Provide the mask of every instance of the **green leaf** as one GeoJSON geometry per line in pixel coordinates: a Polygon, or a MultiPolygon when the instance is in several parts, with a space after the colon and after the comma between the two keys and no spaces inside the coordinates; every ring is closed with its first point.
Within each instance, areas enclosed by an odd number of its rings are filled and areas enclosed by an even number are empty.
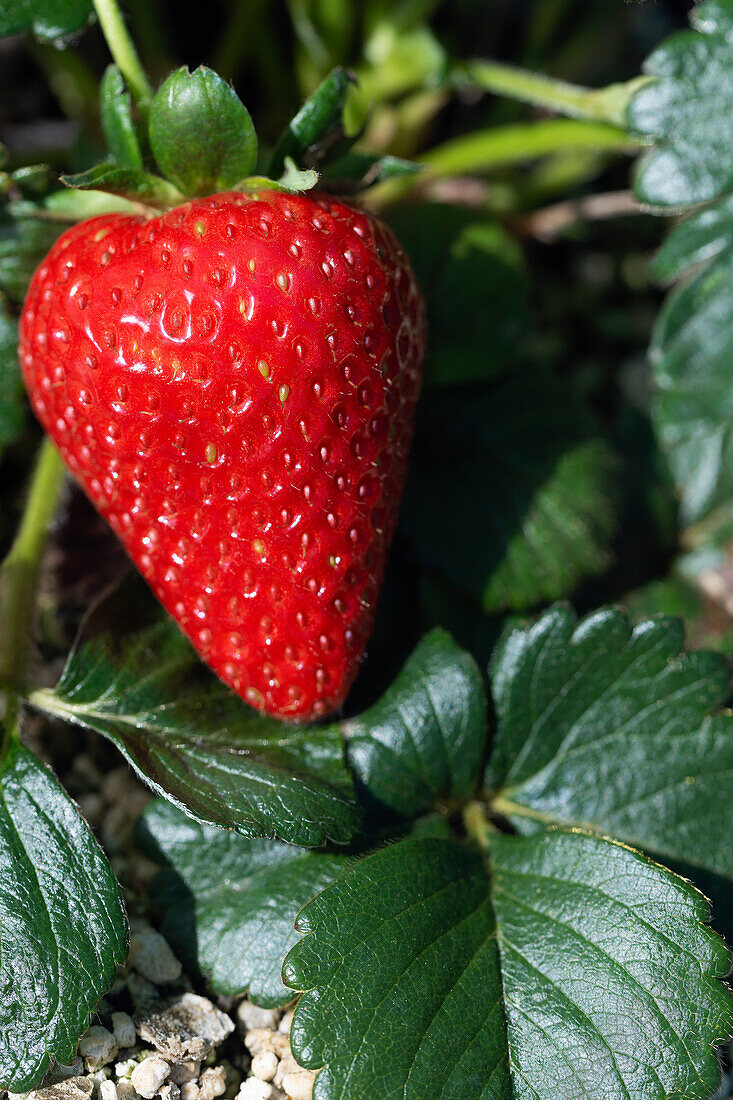
{"type": "Polygon", "coordinates": [[[286,983],[305,992],[296,1009],[290,1038],[298,1062],[320,1071],[313,1100],[359,1100],[370,1095],[389,1100],[420,1100],[435,1096],[453,1100],[589,1100],[644,1100],[665,1096],[708,1097],[721,1079],[713,1045],[729,1033],[733,1015],[730,994],[719,980],[731,962],[723,941],[706,927],[707,903],[690,884],[621,845],[587,835],[554,831],[529,838],[495,837],[489,853],[492,875],[478,852],[454,840],[406,840],[363,859],[301,910],[296,927],[306,935],[289,953],[284,969],[286,983]]]}
{"type": "Polygon", "coordinates": [[[161,172],[175,183],[185,195],[203,195],[230,189],[239,181],[253,172],[257,156],[257,139],[250,115],[230,85],[210,69],[200,65],[192,74],[184,66],[168,76],[155,96],[150,107],[150,140],[153,153],[161,172]]]}
{"type": "Polygon", "coordinates": [[[0,0],[0,37],[29,30],[40,40],[52,42],[65,37],[81,29],[89,22],[93,9],[91,0],[0,0]]]}
{"type": "Polygon", "coordinates": [[[85,172],[61,177],[61,182],[71,188],[86,190],[102,191],[154,207],[165,209],[184,202],[184,195],[171,183],[159,176],[147,172],[129,168],[121,168],[107,162],[95,166],[85,172]]]}
{"type": "Polygon", "coordinates": [[[23,384],[21,379],[18,361],[18,339],[17,326],[5,310],[0,299],[0,453],[20,435],[26,420],[23,384]]]}
{"type": "MultiPolygon", "coordinates": [[[[696,254],[709,246],[721,252],[717,259],[669,295],[658,318],[650,351],[658,393],[654,408],[655,427],[681,496],[681,512],[684,522],[693,523],[733,497],[733,392],[730,385],[730,363],[733,350],[733,248],[722,245],[720,237],[706,236],[699,221],[697,239],[703,241],[696,254]]],[[[674,234],[658,266],[669,265],[669,271],[683,262],[671,252],[676,243],[674,234]]],[[[692,246],[690,260],[695,257],[694,225],[683,243],[692,246]]],[[[723,232],[723,210],[717,227],[723,232]]]]}
{"type": "Polygon", "coordinates": [[[290,157],[295,163],[300,165],[304,157],[313,146],[324,141],[335,133],[341,137],[343,110],[348,89],[353,79],[343,68],[335,68],[323,81],[312,95],[308,98],[280,137],[272,154],[269,169],[269,176],[276,177],[282,172],[286,157],[290,157]]]}
{"type": "Polygon", "coordinates": [[[630,153],[636,151],[636,143],[625,129],[603,123],[574,119],[551,118],[528,122],[489,127],[460,135],[434,147],[420,157],[420,161],[425,165],[427,177],[432,179],[461,174],[479,174],[493,172],[508,166],[527,163],[537,158],[588,150],[611,154],[630,153]]]}
{"type": "Polygon", "coordinates": [[[56,689],[33,691],[29,703],[45,713],[94,730],[113,741],[144,781],[198,819],[251,836],[277,837],[290,843],[313,847],[329,839],[342,844],[356,833],[359,817],[345,765],[342,739],[337,728],[297,727],[258,715],[205,669],[182,634],[138,578],[132,578],[101,603],[84,626],[56,689]]]}
{"type": "Polygon", "coordinates": [[[255,193],[261,190],[272,190],[298,194],[312,189],[318,184],[319,176],[317,172],[311,169],[298,169],[288,156],[285,160],[285,166],[282,176],[277,180],[262,176],[251,176],[239,181],[235,189],[255,193]]]}
{"type": "Polygon", "coordinates": [[[697,267],[714,259],[733,245],[733,194],[722,200],[691,215],[678,223],[668,235],[664,243],[650,265],[650,275],[662,283],[671,283],[690,273],[697,267]]]}
{"type": "Polygon", "coordinates": [[[612,834],[664,857],[733,877],[733,841],[722,806],[733,800],[733,719],[727,714],[709,714],[726,696],[731,675],[724,659],[710,652],[683,653],[683,629],[680,620],[660,618],[642,622],[632,630],[625,615],[617,610],[602,610],[578,623],[571,609],[556,606],[532,625],[509,626],[494,656],[491,673],[497,728],[486,784],[499,790],[496,806],[522,832],[546,823],[579,824],[612,834]]]}
{"type": "Polygon", "coordinates": [[[523,609],[570,592],[582,577],[600,572],[608,565],[610,541],[615,524],[617,462],[605,442],[595,435],[592,422],[563,384],[541,371],[514,371],[487,387],[458,389],[425,396],[413,456],[413,470],[403,506],[403,522],[424,562],[441,573],[458,589],[478,597],[486,611],[506,607],[523,609]]]}
{"type": "Polygon", "coordinates": [[[101,123],[108,149],[118,167],[143,171],[143,160],[132,116],[132,101],[121,72],[116,65],[111,65],[106,69],[100,85],[100,111],[101,123]]]}
{"type": "Polygon", "coordinates": [[[0,290],[12,301],[18,304],[22,303],[35,270],[65,227],[32,217],[23,217],[8,225],[0,225],[0,290]]]}
{"type": "Polygon", "coordinates": [[[351,862],[345,857],[329,853],[308,851],[274,841],[250,839],[194,821],[168,803],[158,799],[145,810],[138,827],[140,844],[149,856],[166,867],[151,883],[151,899],[157,911],[162,912],[161,931],[190,972],[202,974],[215,993],[230,996],[248,995],[258,1004],[271,1008],[291,1001],[294,994],[281,983],[282,960],[299,937],[293,927],[299,909],[343,872],[351,862]]]}
{"type": "Polygon", "coordinates": [[[76,808],[45,766],[18,742],[12,742],[0,768],[0,990],[3,1024],[0,1034],[0,1087],[19,1092],[37,1085],[52,1058],[63,1065],[74,1061],[77,1039],[87,1026],[92,1009],[115,980],[115,967],[124,961],[126,950],[126,923],[118,888],[103,853],[76,808]]]}
{"type": "Polygon", "coordinates": [[[527,335],[531,332],[532,322],[528,302],[528,286],[521,249],[517,241],[496,223],[480,218],[473,212],[439,204],[419,204],[389,213],[389,220],[400,242],[409,255],[426,298],[430,327],[425,376],[432,384],[450,384],[488,379],[521,362],[527,335]]]}
{"type": "Polygon", "coordinates": [[[690,205],[722,196],[733,188],[733,165],[728,154],[733,138],[733,4],[730,0],[718,0],[714,4],[700,3],[693,8],[691,21],[696,30],[683,31],[670,36],[646,61],[644,71],[656,79],[639,90],[630,103],[629,124],[633,130],[654,142],[652,149],[642,155],[636,170],[635,191],[641,201],[661,206],[690,205]]]}
{"type": "Polygon", "coordinates": [[[404,817],[414,817],[431,807],[454,803],[469,796],[476,783],[485,744],[486,702],[481,675],[472,657],[464,651],[443,630],[434,630],[420,644],[409,658],[396,680],[381,699],[359,717],[343,723],[342,728],[347,740],[347,757],[353,772],[372,797],[404,817]]]}
{"type": "Polygon", "coordinates": [[[126,213],[139,215],[141,211],[141,203],[103,190],[77,190],[70,187],[63,190],[54,191],[45,198],[43,208],[59,220],[67,219],[71,222],[80,221],[110,213],[126,213]]]}

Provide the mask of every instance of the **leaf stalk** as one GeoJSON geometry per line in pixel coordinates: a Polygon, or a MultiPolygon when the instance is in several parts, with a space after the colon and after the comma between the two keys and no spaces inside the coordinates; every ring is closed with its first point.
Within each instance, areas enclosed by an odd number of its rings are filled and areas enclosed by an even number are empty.
{"type": "Polygon", "coordinates": [[[111,54],[126,81],[133,99],[141,114],[145,116],[152,97],[152,89],[122,15],[117,0],[93,0],[95,10],[103,33],[111,54]]]}
{"type": "Polygon", "coordinates": [[[470,802],[465,806],[462,814],[464,827],[468,838],[474,841],[482,851],[487,851],[490,845],[490,835],[497,832],[495,827],[489,820],[486,806],[482,802],[475,800],[470,802]]]}
{"type": "Polygon", "coordinates": [[[26,676],[30,629],[33,621],[33,607],[40,565],[48,534],[48,528],[57,506],[65,475],[65,468],[54,445],[46,438],[41,446],[21,523],[9,552],[0,569],[0,619],[3,628],[0,637],[0,689],[4,696],[4,732],[0,740],[0,760],[16,727],[20,700],[26,689],[26,676]]]}
{"type": "Polygon", "coordinates": [[[641,76],[623,83],[614,83],[598,90],[576,85],[550,77],[493,61],[477,60],[458,67],[454,73],[454,80],[458,85],[468,83],[492,93],[535,105],[552,112],[586,120],[604,122],[626,128],[628,106],[635,93],[652,78],[641,76]]]}

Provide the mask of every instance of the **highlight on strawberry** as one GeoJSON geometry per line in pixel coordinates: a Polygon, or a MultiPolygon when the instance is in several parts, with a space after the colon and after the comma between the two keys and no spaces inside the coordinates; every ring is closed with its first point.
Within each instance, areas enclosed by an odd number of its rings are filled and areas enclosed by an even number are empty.
{"type": "Polygon", "coordinates": [[[733,106],[733,0],[700,0],[682,20],[679,2],[416,0],[214,0],[206,12],[149,0],[0,0],[0,544],[0,1100],[652,1100],[733,1098],[733,996],[729,988],[733,902],[732,534],[733,175],[727,150],[733,106]]]}

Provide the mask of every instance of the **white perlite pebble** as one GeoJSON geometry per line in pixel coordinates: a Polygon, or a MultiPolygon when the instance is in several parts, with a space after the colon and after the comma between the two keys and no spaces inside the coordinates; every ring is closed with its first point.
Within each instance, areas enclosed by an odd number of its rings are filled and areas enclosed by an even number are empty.
{"type": "Polygon", "coordinates": [[[252,1074],[256,1077],[264,1081],[272,1081],[278,1069],[278,1059],[274,1052],[270,1051],[265,1051],[255,1055],[252,1060],[251,1067],[252,1074]]]}
{"type": "Polygon", "coordinates": [[[279,1013],[275,1010],[262,1009],[245,999],[238,1006],[236,1012],[237,1021],[240,1031],[245,1032],[264,1028],[273,1029],[278,1026],[279,1013]]]}
{"type": "Polygon", "coordinates": [[[98,1100],[118,1100],[118,1094],[116,1084],[111,1080],[105,1080],[98,1086],[98,1100]]]}
{"type": "Polygon", "coordinates": [[[138,973],[156,985],[166,984],[176,981],[181,976],[182,968],[180,961],[176,958],[164,938],[152,928],[143,927],[131,933],[129,958],[130,964],[138,973]]]}
{"type": "Polygon", "coordinates": [[[266,1051],[273,1051],[280,1059],[290,1053],[290,1048],[288,1036],[266,1028],[257,1028],[245,1033],[244,1044],[253,1056],[266,1051]]]}
{"type": "Polygon", "coordinates": [[[180,1085],[181,1095],[181,1100],[199,1100],[199,1089],[198,1084],[194,1081],[190,1081],[180,1085]]]}
{"type": "Polygon", "coordinates": [[[154,1055],[146,1058],[137,1065],[131,1076],[131,1083],[135,1090],[143,1097],[150,1100],[168,1078],[170,1071],[170,1066],[163,1058],[154,1055]]]}
{"type": "Polygon", "coordinates": [[[294,1009],[289,1009],[283,1016],[278,1025],[278,1031],[285,1034],[290,1034],[291,1026],[294,1014],[294,1009]]]}
{"type": "Polygon", "coordinates": [[[118,1078],[129,1078],[139,1062],[134,1057],[115,1063],[114,1070],[115,1076],[118,1078]]]}
{"type": "Polygon", "coordinates": [[[136,1032],[134,1023],[132,1017],[124,1012],[112,1012],[111,1019],[114,1035],[120,1048],[131,1047],[135,1045],[136,1039],[136,1032]]]}
{"type": "Polygon", "coordinates": [[[118,1051],[118,1044],[113,1034],[102,1026],[94,1025],[87,1029],[80,1039],[78,1045],[79,1053],[84,1059],[90,1069],[97,1069],[113,1060],[116,1056],[118,1051]]]}
{"type": "Polygon", "coordinates": [[[284,1088],[284,1080],[287,1075],[301,1072],[302,1067],[298,1064],[289,1049],[282,1057],[278,1065],[274,1080],[274,1084],[279,1088],[284,1088]]]}
{"type": "Polygon", "coordinates": [[[157,1095],[160,1097],[160,1100],[179,1100],[181,1093],[181,1089],[176,1083],[168,1082],[160,1088],[157,1095]]]}
{"type": "Polygon", "coordinates": [[[199,1086],[199,1092],[200,1100],[213,1100],[226,1092],[226,1073],[223,1066],[216,1066],[205,1070],[200,1079],[199,1086]]]}
{"type": "Polygon", "coordinates": [[[312,1072],[301,1070],[300,1072],[288,1074],[283,1078],[283,1087],[290,1100],[311,1100],[315,1076],[312,1072]]]}
{"type": "Polygon", "coordinates": [[[237,1095],[236,1100],[270,1100],[274,1095],[274,1089],[270,1084],[255,1077],[250,1077],[243,1082],[237,1095]]]}

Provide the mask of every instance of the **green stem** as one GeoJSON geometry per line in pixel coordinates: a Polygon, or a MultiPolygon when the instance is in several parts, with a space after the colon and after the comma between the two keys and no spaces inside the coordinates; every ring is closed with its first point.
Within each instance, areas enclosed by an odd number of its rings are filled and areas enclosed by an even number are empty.
{"type": "Polygon", "coordinates": [[[645,76],[599,89],[591,89],[492,61],[480,61],[468,62],[456,70],[455,79],[460,83],[470,83],[494,94],[505,96],[536,105],[549,111],[587,120],[600,121],[623,127],[626,123],[628,105],[635,92],[651,78],[645,76]]]}
{"type": "Polygon", "coordinates": [[[543,813],[521,804],[514,802],[503,794],[497,794],[491,800],[491,809],[496,813],[507,818],[518,816],[530,819],[546,825],[557,824],[557,819],[548,814],[543,813]]]}
{"type": "Polygon", "coordinates": [[[8,555],[0,568],[0,620],[3,624],[0,639],[0,689],[5,694],[4,735],[0,744],[0,757],[15,729],[20,699],[26,691],[26,672],[30,630],[33,620],[33,608],[39,569],[50,523],[55,511],[66,471],[53,444],[45,438],[40,450],[21,523],[8,555]]]}
{"type": "Polygon", "coordinates": [[[485,852],[489,847],[491,833],[495,834],[497,831],[493,824],[488,819],[486,806],[480,801],[472,801],[465,806],[462,816],[467,836],[472,840],[485,852]]]}
{"type": "Polygon", "coordinates": [[[93,0],[98,19],[111,54],[125,79],[134,101],[141,113],[145,114],[152,96],[152,90],[120,11],[117,0],[93,0]]]}

